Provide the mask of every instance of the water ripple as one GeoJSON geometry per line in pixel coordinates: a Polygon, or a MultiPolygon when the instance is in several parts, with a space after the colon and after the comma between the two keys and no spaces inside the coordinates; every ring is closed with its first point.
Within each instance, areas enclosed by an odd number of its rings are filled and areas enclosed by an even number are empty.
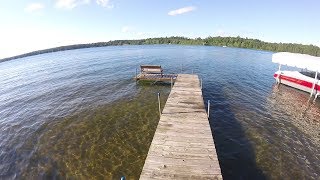
{"type": "Polygon", "coordinates": [[[44,54],[0,63],[0,178],[20,179],[21,178],[118,178],[125,174],[127,178],[138,179],[158,120],[156,98],[155,94],[160,91],[165,95],[162,97],[163,105],[170,86],[148,86],[136,85],[132,78],[140,64],[161,64],[167,73],[197,73],[203,81],[203,93],[205,101],[211,100],[210,122],[224,179],[319,179],[320,149],[320,105],[319,101],[313,104],[307,103],[309,94],[284,86],[275,86],[273,75],[278,66],[271,63],[271,52],[241,49],[199,46],[175,46],[162,45],[158,46],[129,46],[90,48],[44,54]]]}

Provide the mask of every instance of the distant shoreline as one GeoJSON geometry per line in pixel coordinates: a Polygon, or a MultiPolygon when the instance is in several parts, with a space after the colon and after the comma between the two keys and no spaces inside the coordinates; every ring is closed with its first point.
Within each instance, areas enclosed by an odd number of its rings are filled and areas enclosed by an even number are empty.
{"type": "Polygon", "coordinates": [[[0,59],[0,62],[2,62],[25,57],[41,54],[53,52],[69,50],[85,48],[98,47],[112,46],[131,45],[146,45],[165,44],[188,45],[200,45],[211,46],[232,47],[254,49],[271,51],[275,52],[279,52],[283,51],[297,53],[307,54],[315,56],[320,56],[320,49],[318,46],[310,45],[306,45],[290,43],[275,43],[265,42],[257,39],[253,39],[237,37],[208,37],[203,39],[201,38],[195,38],[195,39],[183,37],[176,37],[167,37],[153,38],[134,40],[115,40],[106,42],[102,42],[83,44],[79,44],[63,46],[46,49],[31,52],[19,55],[6,58],[0,59]]]}

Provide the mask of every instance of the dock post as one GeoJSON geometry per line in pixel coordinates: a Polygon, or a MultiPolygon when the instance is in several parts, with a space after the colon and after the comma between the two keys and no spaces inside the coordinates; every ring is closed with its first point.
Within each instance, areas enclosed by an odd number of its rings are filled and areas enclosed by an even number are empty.
{"type": "Polygon", "coordinates": [[[137,67],[135,72],[136,82],[137,80],[137,67]]]}
{"type": "Polygon", "coordinates": [[[282,70],[281,69],[281,64],[279,63],[278,71],[282,70]]]}
{"type": "Polygon", "coordinates": [[[312,87],[312,89],[310,95],[310,99],[312,97],[315,87],[315,86],[317,82],[317,77],[318,73],[316,70],[314,81],[312,87]]]}
{"type": "Polygon", "coordinates": [[[208,114],[208,120],[210,116],[210,100],[208,100],[208,107],[207,114],[208,112],[207,116],[208,114]]]}
{"type": "Polygon", "coordinates": [[[173,78],[171,76],[171,90],[173,87],[173,78]]]}
{"type": "Polygon", "coordinates": [[[202,91],[202,77],[200,80],[200,85],[202,91]]]}
{"type": "Polygon", "coordinates": [[[160,93],[158,93],[158,99],[159,113],[160,118],[161,116],[161,106],[160,97],[160,93]]]}
{"type": "Polygon", "coordinates": [[[281,64],[279,64],[278,71],[279,73],[276,79],[276,83],[279,84],[280,84],[281,68],[281,64]]]}
{"type": "Polygon", "coordinates": [[[312,101],[315,102],[317,98],[320,94],[320,93],[317,93],[315,96],[314,100],[312,101]]]}

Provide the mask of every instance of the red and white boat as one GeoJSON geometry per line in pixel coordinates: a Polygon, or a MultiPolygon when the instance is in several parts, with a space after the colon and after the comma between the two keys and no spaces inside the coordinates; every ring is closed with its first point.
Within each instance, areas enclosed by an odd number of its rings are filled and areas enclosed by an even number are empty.
{"type": "Polygon", "coordinates": [[[310,93],[310,97],[315,94],[315,100],[319,94],[320,96],[320,74],[318,77],[318,72],[320,72],[320,57],[316,57],[308,55],[302,54],[283,52],[279,52],[281,53],[276,53],[272,55],[272,62],[279,63],[279,71],[275,72],[274,77],[278,83],[281,83],[295,88],[310,93]],[[302,69],[302,71],[281,71],[281,65],[296,67],[302,69]]]}

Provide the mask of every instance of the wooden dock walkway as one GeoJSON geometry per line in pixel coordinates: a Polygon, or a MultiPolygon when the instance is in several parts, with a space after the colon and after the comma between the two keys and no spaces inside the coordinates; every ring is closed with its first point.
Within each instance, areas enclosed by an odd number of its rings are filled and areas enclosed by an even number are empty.
{"type": "Polygon", "coordinates": [[[201,90],[199,80],[197,75],[183,74],[179,74],[172,89],[164,108],[154,136],[141,174],[139,179],[222,179],[220,167],[209,123],[205,109],[201,90]]]}
{"type": "Polygon", "coordinates": [[[162,82],[168,81],[166,82],[174,81],[176,80],[177,74],[138,74],[134,79],[138,81],[138,80],[142,80],[159,81],[164,81],[162,82]]]}

